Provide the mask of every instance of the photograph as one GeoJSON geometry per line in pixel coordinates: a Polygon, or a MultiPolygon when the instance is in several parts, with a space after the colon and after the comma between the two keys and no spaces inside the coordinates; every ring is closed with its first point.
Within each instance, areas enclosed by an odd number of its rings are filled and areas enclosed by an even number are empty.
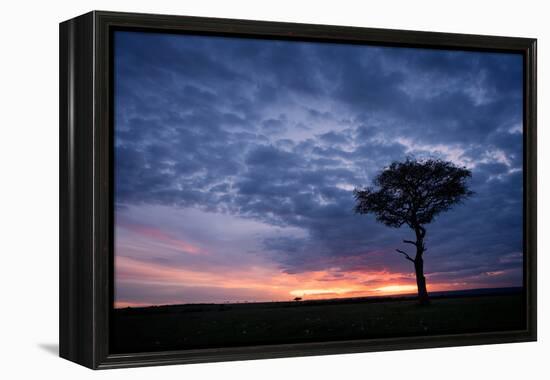
{"type": "Polygon", "coordinates": [[[517,51],[423,47],[254,36],[164,32],[120,29],[112,32],[112,169],[113,285],[109,333],[111,353],[115,354],[467,334],[526,330],[527,326],[524,221],[524,166],[525,76],[524,55],[517,51]]]}
{"type": "Polygon", "coordinates": [[[82,1],[6,2],[2,31],[2,121],[3,237],[1,378],[73,380],[160,380],[168,379],[235,380],[350,380],[363,377],[378,380],[537,380],[550,371],[550,314],[548,306],[550,262],[544,255],[550,248],[550,159],[550,128],[544,128],[550,96],[549,52],[550,26],[543,2],[464,1],[451,4],[436,0],[361,2],[210,0],[82,1]]]}

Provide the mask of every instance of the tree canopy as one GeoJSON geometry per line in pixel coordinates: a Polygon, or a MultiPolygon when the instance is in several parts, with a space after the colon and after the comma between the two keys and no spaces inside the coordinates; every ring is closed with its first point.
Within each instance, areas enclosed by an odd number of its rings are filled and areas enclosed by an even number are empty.
{"type": "Polygon", "coordinates": [[[363,189],[355,189],[354,194],[357,202],[355,207],[355,211],[362,214],[371,213],[376,215],[377,220],[391,227],[399,227],[405,224],[413,228],[431,223],[435,217],[473,194],[468,188],[467,181],[471,176],[471,171],[466,168],[457,166],[451,162],[437,159],[417,160],[409,158],[402,162],[394,162],[380,173],[373,181],[374,187],[367,187],[363,189]]]}

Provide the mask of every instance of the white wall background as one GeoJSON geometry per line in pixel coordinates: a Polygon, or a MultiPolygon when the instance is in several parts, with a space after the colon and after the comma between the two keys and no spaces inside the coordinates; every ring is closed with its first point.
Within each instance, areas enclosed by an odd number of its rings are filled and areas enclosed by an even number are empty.
{"type": "Polygon", "coordinates": [[[550,175],[550,136],[545,124],[550,84],[548,47],[550,43],[549,10],[545,9],[545,1],[469,1],[386,0],[382,1],[318,1],[280,0],[275,1],[215,0],[35,1],[14,0],[3,3],[0,25],[0,92],[1,96],[0,127],[0,173],[2,180],[0,191],[0,376],[5,379],[32,378],[85,379],[89,378],[118,379],[182,378],[193,379],[310,379],[353,379],[357,378],[384,379],[493,379],[546,378],[550,375],[549,352],[548,304],[550,263],[546,255],[550,245],[550,203],[548,199],[550,175]],[[539,39],[538,123],[539,129],[539,342],[532,343],[315,357],[117,370],[94,372],[57,357],[58,313],[58,22],[94,9],[345,25],[401,29],[535,37],[539,39]]]}

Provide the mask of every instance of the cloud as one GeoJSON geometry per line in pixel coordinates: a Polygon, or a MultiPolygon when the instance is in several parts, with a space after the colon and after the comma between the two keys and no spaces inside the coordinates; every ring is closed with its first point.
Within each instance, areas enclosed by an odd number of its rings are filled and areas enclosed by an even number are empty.
{"type": "MultiPolygon", "coordinates": [[[[125,32],[115,32],[115,197],[118,219],[162,231],[166,245],[189,240],[212,228],[215,219],[228,222],[224,227],[232,231],[224,244],[201,239],[200,251],[210,255],[187,255],[188,264],[203,268],[200,262],[220,264],[232,258],[232,264],[250,261],[249,251],[259,260],[258,265],[272,265],[286,275],[337,268],[341,271],[410,271],[410,264],[393,251],[412,233],[405,229],[394,230],[378,224],[372,217],[353,214],[353,187],[368,185],[378,172],[393,161],[410,156],[443,158],[472,169],[473,198],[440,217],[428,228],[426,271],[480,284],[521,283],[516,276],[483,276],[483,273],[508,273],[522,266],[516,254],[522,250],[522,61],[520,55],[497,53],[398,48],[320,43],[125,32]],[[193,234],[170,231],[177,225],[192,229],[193,234]],[[172,213],[190,217],[196,226],[192,227],[172,213]],[[240,238],[254,226],[260,229],[246,239],[240,238]],[[143,210],[147,210],[159,220],[151,221],[143,210]],[[241,227],[230,229],[231,223],[241,227]]],[[[183,258],[167,254],[164,263],[180,263],[183,258]]],[[[162,235],[144,234],[141,239],[158,240],[162,235]]],[[[120,233],[120,239],[130,239],[128,228],[120,233]]],[[[150,242],[141,241],[151,250],[150,242]]]]}

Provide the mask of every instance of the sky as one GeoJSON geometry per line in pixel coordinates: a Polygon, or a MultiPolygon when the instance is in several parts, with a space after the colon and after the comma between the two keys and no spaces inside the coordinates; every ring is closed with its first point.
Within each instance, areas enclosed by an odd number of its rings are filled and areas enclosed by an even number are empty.
{"type": "Polygon", "coordinates": [[[401,241],[415,236],[407,227],[396,229],[377,223],[374,216],[354,214],[353,188],[371,185],[372,178],[391,162],[409,157],[445,159],[472,170],[470,186],[476,195],[427,224],[425,270],[429,291],[522,286],[522,95],[522,56],[514,54],[441,50],[116,31],[114,38],[115,174],[115,307],[192,303],[245,302],[329,298],[414,293],[416,289],[413,265],[394,250],[411,248],[401,241]]]}

